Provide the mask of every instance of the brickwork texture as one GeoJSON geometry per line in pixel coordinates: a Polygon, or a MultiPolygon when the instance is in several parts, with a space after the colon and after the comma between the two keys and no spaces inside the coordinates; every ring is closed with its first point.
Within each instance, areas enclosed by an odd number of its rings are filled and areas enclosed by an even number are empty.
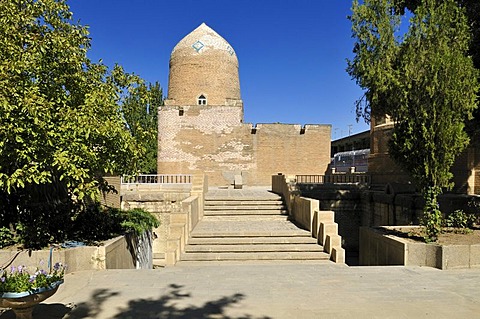
{"type": "Polygon", "coordinates": [[[210,186],[227,186],[233,184],[235,175],[241,175],[243,185],[270,185],[272,174],[282,173],[289,174],[324,174],[330,161],[330,149],[331,125],[259,124],[255,125],[243,123],[243,103],[241,99],[238,72],[238,62],[235,52],[228,42],[206,25],[202,24],[179,42],[172,52],[170,62],[169,89],[166,105],[159,110],[158,169],[158,173],[175,174],[202,173],[207,174],[210,186]],[[206,98],[204,104],[199,101],[200,95],[206,98]]]}

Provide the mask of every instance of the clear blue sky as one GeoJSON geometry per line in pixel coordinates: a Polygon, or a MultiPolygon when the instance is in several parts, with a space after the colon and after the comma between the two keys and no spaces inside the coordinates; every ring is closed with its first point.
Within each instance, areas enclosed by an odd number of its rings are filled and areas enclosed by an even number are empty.
{"type": "Polygon", "coordinates": [[[146,0],[129,1],[125,0],[69,0],[69,4],[74,15],[74,20],[89,27],[93,45],[88,56],[94,61],[101,59],[109,66],[119,63],[128,72],[136,73],[149,82],[159,81],[167,94],[169,57],[173,48],[182,38],[204,22],[220,34],[233,46],[239,59],[241,92],[245,110],[245,123],[332,124],[332,138],[339,138],[366,130],[368,126],[362,121],[356,123],[354,103],[363,93],[345,71],[347,58],[353,58],[352,49],[351,26],[347,17],[350,13],[351,0],[172,0],[168,1],[146,0]]]}

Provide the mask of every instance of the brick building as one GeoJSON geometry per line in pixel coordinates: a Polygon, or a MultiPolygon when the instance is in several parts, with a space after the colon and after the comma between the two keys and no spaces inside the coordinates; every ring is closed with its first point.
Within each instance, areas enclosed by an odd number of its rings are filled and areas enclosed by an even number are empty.
{"type": "MultiPolygon", "coordinates": [[[[388,148],[388,141],[391,135],[393,127],[393,123],[387,116],[380,119],[376,119],[372,118],[371,125],[370,136],[371,140],[370,145],[370,155],[368,161],[368,171],[371,176],[371,180],[372,184],[402,183],[413,183],[413,180],[408,173],[395,163],[389,155],[388,148]]],[[[452,169],[454,186],[452,190],[454,193],[467,194],[480,194],[480,140],[476,137],[471,139],[470,144],[456,159],[452,169]]]]}
{"type": "Polygon", "coordinates": [[[233,183],[235,176],[241,176],[245,185],[271,185],[271,174],[324,174],[330,161],[330,147],[331,125],[261,124],[254,125],[243,122],[243,102],[241,98],[237,56],[231,45],[207,25],[203,24],[183,38],[176,46],[171,53],[168,92],[168,97],[165,101],[165,106],[159,110],[158,163],[158,172],[162,174],[189,174],[198,172],[205,173],[208,177],[210,185],[227,186],[233,183]]]}

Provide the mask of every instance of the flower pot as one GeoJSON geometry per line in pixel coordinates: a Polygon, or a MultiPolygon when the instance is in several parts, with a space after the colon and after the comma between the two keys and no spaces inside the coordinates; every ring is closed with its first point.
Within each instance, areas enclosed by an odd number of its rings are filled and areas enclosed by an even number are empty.
{"type": "Polygon", "coordinates": [[[32,291],[16,293],[10,292],[0,293],[0,307],[11,308],[15,314],[17,319],[32,319],[32,313],[34,306],[50,297],[56,292],[58,288],[63,282],[63,280],[53,283],[52,283],[50,287],[42,288],[38,288],[32,291]]]}

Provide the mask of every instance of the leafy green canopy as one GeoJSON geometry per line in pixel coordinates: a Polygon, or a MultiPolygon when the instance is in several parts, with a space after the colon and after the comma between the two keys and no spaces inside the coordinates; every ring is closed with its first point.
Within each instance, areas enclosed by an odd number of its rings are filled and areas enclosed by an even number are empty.
{"type": "Polygon", "coordinates": [[[93,196],[104,174],[136,172],[136,162],[141,152],[127,129],[119,104],[120,99],[140,81],[137,77],[124,73],[121,67],[116,66],[110,73],[104,65],[92,63],[85,55],[90,46],[87,28],[72,22],[72,14],[63,0],[10,0],[0,2],[0,94],[0,190],[10,193],[38,184],[54,184],[80,199],[87,195],[93,196]]]}
{"type": "Polygon", "coordinates": [[[138,168],[138,172],[146,174],[154,174],[157,170],[157,141],[158,123],[157,119],[158,115],[158,110],[163,104],[163,95],[162,90],[158,82],[154,84],[141,84],[128,94],[122,102],[121,110],[128,126],[129,130],[135,141],[144,151],[144,155],[139,159],[138,168]]]}
{"type": "Polygon", "coordinates": [[[359,114],[378,116],[389,115],[394,123],[393,133],[390,143],[390,152],[394,159],[411,173],[424,195],[426,201],[425,214],[433,219],[434,229],[440,224],[437,197],[442,188],[451,186],[451,177],[450,169],[456,157],[467,145],[469,140],[464,128],[467,121],[476,107],[476,94],[479,90],[478,71],[474,66],[471,57],[467,54],[470,42],[470,31],[464,11],[452,0],[437,1],[433,0],[422,0],[413,13],[408,32],[402,37],[398,36],[401,18],[393,0],[365,0],[362,6],[355,0],[351,17],[353,34],[357,39],[354,49],[355,57],[349,64],[347,71],[365,91],[365,97],[357,103],[360,107],[359,114]]]}
{"type": "MultiPolygon", "coordinates": [[[[471,37],[468,54],[472,56],[475,67],[480,70],[480,1],[476,0],[456,0],[456,2],[462,9],[463,7],[469,23],[471,37]]],[[[472,139],[478,140],[480,136],[480,110],[478,107],[474,112],[474,118],[467,123],[467,132],[472,139]]],[[[420,4],[422,0],[396,0],[399,12],[403,12],[407,9],[413,12],[420,4]]],[[[476,93],[480,97],[480,91],[476,93]]]]}
{"type": "Polygon", "coordinates": [[[41,248],[51,242],[64,240],[82,226],[96,236],[92,221],[81,217],[87,215],[88,205],[96,196],[99,188],[107,186],[102,177],[108,174],[133,174],[138,172],[140,160],[152,155],[152,140],[156,134],[156,110],[162,98],[159,85],[147,87],[139,77],[125,73],[119,65],[110,70],[102,63],[93,63],[86,57],[90,44],[87,28],[73,22],[71,13],[64,0],[6,0],[0,3],[0,239],[11,242],[19,240],[27,247],[41,248]],[[140,120],[131,115],[143,108],[144,115],[140,120]],[[137,110],[128,107],[128,103],[134,100],[137,110]],[[149,111],[146,115],[144,101],[149,111]]]}

